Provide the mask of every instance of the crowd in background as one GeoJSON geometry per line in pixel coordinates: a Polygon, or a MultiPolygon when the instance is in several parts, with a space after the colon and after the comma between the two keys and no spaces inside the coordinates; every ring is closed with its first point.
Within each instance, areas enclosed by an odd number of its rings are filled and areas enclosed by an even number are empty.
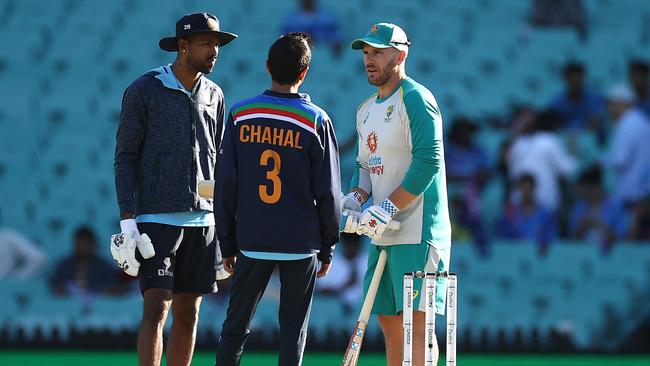
{"type": "Polygon", "coordinates": [[[488,253],[490,238],[528,240],[537,244],[542,251],[557,238],[574,239],[601,246],[605,253],[616,240],[650,240],[647,229],[650,216],[650,139],[650,118],[649,68],[646,62],[636,60],[629,62],[629,82],[612,86],[602,94],[586,85],[586,66],[573,62],[566,63],[563,72],[565,87],[542,111],[528,106],[516,106],[506,122],[499,127],[479,125],[464,117],[455,119],[449,128],[446,138],[446,156],[455,231],[461,233],[465,230],[483,253],[488,253]],[[481,207],[481,193],[489,179],[498,179],[502,184],[504,203],[495,227],[487,227],[483,217],[492,207],[481,207]],[[478,128],[504,128],[508,139],[503,143],[498,161],[491,162],[475,136],[478,128]],[[578,135],[591,135],[601,151],[600,156],[588,166],[582,165],[576,144],[578,135]]]}
{"type": "MultiPolygon", "coordinates": [[[[525,241],[538,246],[541,256],[558,238],[579,240],[586,245],[599,245],[605,255],[615,242],[625,240],[650,241],[650,69],[646,60],[629,60],[628,79],[605,90],[596,90],[588,84],[588,64],[568,62],[561,73],[566,86],[540,110],[528,105],[518,105],[497,120],[486,121],[470,116],[445,116],[444,104],[440,106],[446,123],[445,152],[454,243],[471,241],[481,255],[489,256],[491,242],[502,239],[525,241]],[[479,137],[481,130],[487,128],[502,132],[507,137],[496,160],[490,157],[479,137]],[[577,136],[591,135],[602,153],[597,160],[585,166],[577,150],[577,136]],[[504,200],[497,206],[485,205],[483,198],[486,188],[497,181],[504,200]],[[496,216],[496,221],[487,220],[486,216],[496,216]]],[[[82,299],[99,294],[117,295],[137,292],[137,285],[97,252],[98,242],[92,227],[81,227],[74,233],[71,255],[51,265],[51,291],[58,296],[77,296],[82,299]]],[[[353,311],[358,302],[365,265],[366,241],[355,235],[344,235],[336,252],[331,273],[316,286],[320,294],[338,296],[346,310],[353,311]]],[[[314,0],[304,0],[295,14],[289,14],[280,27],[281,32],[307,31],[313,34],[316,43],[328,45],[335,57],[340,54],[344,41],[336,14],[319,8],[314,0]]],[[[25,277],[38,273],[46,263],[46,254],[22,235],[7,229],[0,232],[0,246],[5,254],[0,260],[0,277],[25,277]]],[[[567,2],[566,17],[545,17],[544,7],[553,7],[552,1],[532,1],[531,26],[573,26],[581,37],[587,37],[587,28],[579,1],[567,2]]],[[[99,250],[108,250],[108,241],[100,240],[99,250]]],[[[226,299],[228,285],[224,282],[220,296],[226,299]]],[[[430,85],[434,91],[446,85],[430,85]]]]}

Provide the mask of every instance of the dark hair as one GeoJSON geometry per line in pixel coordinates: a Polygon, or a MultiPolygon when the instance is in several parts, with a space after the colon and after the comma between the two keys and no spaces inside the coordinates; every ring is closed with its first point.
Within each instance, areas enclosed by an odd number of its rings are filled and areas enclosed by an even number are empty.
{"type": "Polygon", "coordinates": [[[449,137],[450,141],[461,141],[464,136],[463,135],[469,132],[470,133],[476,132],[478,127],[469,117],[461,116],[454,119],[451,125],[449,133],[449,137]]]}
{"type": "Polygon", "coordinates": [[[309,66],[311,59],[312,40],[308,34],[301,32],[293,32],[284,35],[274,42],[269,51],[267,61],[272,80],[282,85],[290,85],[296,82],[300,73],[309,66]]]}
{"type": "Polygon", "coordinates": [[[628,70],[630,73],[635,72],[641,72],[645,74],[646,74],[650,73],[650,69],[649,65],[645,61],[639,60],[631,60],[628,66],[628,70]]]}
{"type": "Polygon", "coordinates": [[[579,184],[594,185],[602,185],[602,169],[598,164],[594,164],[583,172],[580,176],[578,180],[579,184]]]}
{"type": "Polygon", "coordinates": [[[548,109],[543,111],[536,116],[533,129],[535,131],[547,131],[551,132],[556,130],[560,126],[562,119],[560,115],[556,112],[552,110],[548,109]]]}
{"type": "Polygon", "coordinates": [[[567,76],[571,74],[578,73],[584,74],[585,70],[585,69],[584,65],[578,62],[573,61],[565,64],[563,71],[564,76],[567,76]]]}
{"type": "Polygon", "coordinates": [[[75,240],[86,239],[87,239],[91,241],[96,241],[96,237],[94,231],[90,228],[86,226],[81,226],[76,229],[74,236],[75,240]]]}
{"type": "Polygon", "coordinates": [[[529,173],[525,173],[521,175],[517,178],[518,183],[527,183],[531,185],[533,187],[535,187],[536,183],[536,181],[533,175],[529,173]]]}

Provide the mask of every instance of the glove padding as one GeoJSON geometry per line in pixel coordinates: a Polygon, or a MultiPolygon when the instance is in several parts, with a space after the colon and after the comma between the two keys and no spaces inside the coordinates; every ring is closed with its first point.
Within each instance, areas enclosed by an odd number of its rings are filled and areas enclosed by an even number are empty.
{"type": "Polygon", "coordinates": [[[344,209],[342,214],[341,225],[340,231],[347,233],[357,233],[361,216],[360,212],[344,209]]]}
{"type": "Polygon", "coordinates": [[[128,234],[122,233],[111,235],[111,241],[110,248],[112,256],[115,261],[120,268],[129,275],[136,277],[138,274],[140,263],[135,257],[135,249],[137,248],[144,259],[152,258],[155,254],[155,251],[151,240],[146,233],[141,235],[135,232],[131,232],[128,234]]]}
{"type": "Polygon", "coordinates": [[[374,240],[380,239],[394,215],[398,210],[397,208],[390,200],[386,199],[379,205],[374,205],[367,208],[361,215],[357,232],[359,234],[367,235],[369,237],[374,240]]]}

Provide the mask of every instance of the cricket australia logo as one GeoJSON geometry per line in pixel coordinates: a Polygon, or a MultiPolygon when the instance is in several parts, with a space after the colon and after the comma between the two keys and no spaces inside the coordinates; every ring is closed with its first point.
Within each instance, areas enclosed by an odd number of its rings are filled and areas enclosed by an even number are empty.
{"type": "Polygon", "coordinates": [[[366,145],[370,152],[374,154],[376,152],[378,145],[378,139],[377,135],[373,130],[367,137],[366,145]]]}
{"type": "Polygon", "coordinates": [[[374,25],[370,28],[370,32],[374,34],[375,33],[377,32],[378,28],[378,27],[376,24],[374,25]]]}
{"type": "Polygon", "coordinates": [[[390,122],[391,121],[391,117],[393,113],[394,109],[394,105],[392,105],[388,107],[386,111],[386,117],[384,121],[386,122],[390,122]]]}

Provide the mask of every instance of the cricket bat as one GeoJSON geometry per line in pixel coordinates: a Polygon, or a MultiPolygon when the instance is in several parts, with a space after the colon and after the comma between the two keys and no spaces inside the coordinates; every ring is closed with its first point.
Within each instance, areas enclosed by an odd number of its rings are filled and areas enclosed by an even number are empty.
{"type": "Polygon", "coordinates": [[[203,180],[198,182],[198,193],[200,197],[213,199],[214,195],[214,187],[215,181],[213,180],[203,180]]]}
{"type": "Polygon", "coordinates": [[[362,342],[365,335],[366,328],[374,302],[378,288],[387,259],[387,255],[385,250],[381,250],[380,254],[365,298],[362,307],[357,323],[347,348],[341,366],[356,366],[359,358],[362,342]]]}

